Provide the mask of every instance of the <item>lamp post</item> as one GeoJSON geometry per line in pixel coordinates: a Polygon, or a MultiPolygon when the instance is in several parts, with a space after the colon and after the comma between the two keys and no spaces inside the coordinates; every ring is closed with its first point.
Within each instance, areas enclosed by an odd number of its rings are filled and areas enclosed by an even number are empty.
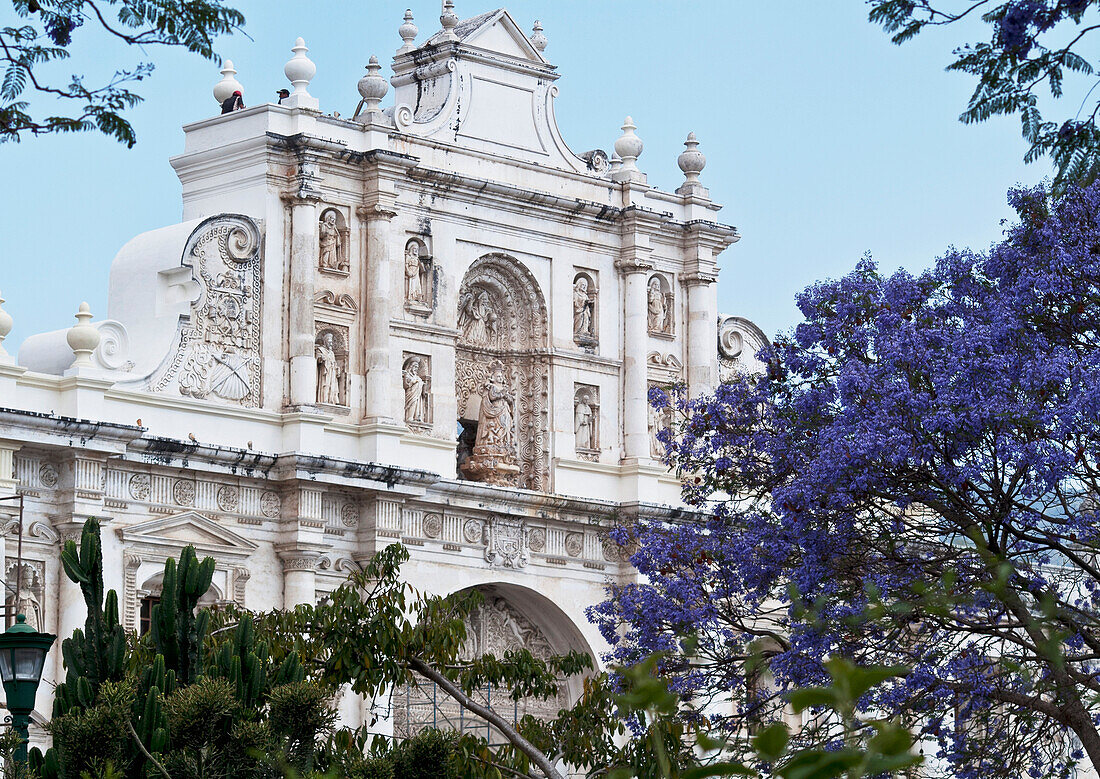
{"type": "Polygon", "coordinates": [[[26,616],[20,613],[16,617],[15,623],[0,636],[0,675],[6,695],[7,706],[11,713],[11,724],[21,738],[14,757],[17,766],[27,766],[27,742],[29,738],[28,727],[46,656],[56,638],[54,634],[40,633],[26,624],[26,616]]]}

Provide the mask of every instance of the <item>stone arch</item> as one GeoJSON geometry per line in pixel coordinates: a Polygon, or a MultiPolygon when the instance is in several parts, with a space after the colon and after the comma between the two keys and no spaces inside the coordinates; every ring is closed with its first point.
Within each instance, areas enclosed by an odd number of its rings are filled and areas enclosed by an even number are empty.
{"type": "Polygon", "coordinates": [[[546,301],[533,274],[515,258],[497,252],[481,256],[470,265],[460,286],[457,319],[459,334],[456,344],[455,388],[460,428],[459,471],[463,478],[540,491],[549,491],[548,412],[549,333],[546,301]],[[511,411],[504,440],[482,448],[475,429],[484,423],[482,399],[492,393],[511,397],[511,411]],[[500,371],[496,390],[486,389],[500,371]]]}
{"type": "MultiPolygon", "coordinates": [[[[530,588],[510,583],[493,582],[464,588],[460,592],[476,590],[482,593],[483,601],[471,614],[467,621],[467,643],[460,654],[460,661],[491,653],[498,657],[510,649],[526,648],[536,657],[542,658],[571,651],[584,652],[598,658],[573,621],[553,600],[530,588]]],[[[482,732],[496,742],[502,737],[481,720],[463,712],[457,703],[424,679],[418,684],[406,685],[394,690],[391,706],[395,736],[408,738],[426,727],[482,732]]],[[[480,690],[474,696],[510,721],[517,721],[525,715],[550,718],[576,701],[583,690],[583,679],[574,676],[563,684],[557,698],[540,701],[534,699],[512,700],[506,691],[480,690]]]]}

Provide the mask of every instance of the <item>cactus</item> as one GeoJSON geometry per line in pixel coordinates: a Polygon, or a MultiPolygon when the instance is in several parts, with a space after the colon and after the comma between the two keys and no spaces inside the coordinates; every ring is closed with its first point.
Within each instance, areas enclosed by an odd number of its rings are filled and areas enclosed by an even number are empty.
{"type": "Polygon", "coordinates": [[[175,671],[177,682],[185,686],[194,683],[202,672],[203,645],[209,622],[209,611],[203,610],[196,614],[197,601],[209,590],[216,562],[208,557],[199,562],[193,547],[187,546],[182,553],[178,564],[170,558],[165,564],[161,601],[152,609],[151,636],[155,651],[164,657],[167,668],[175,671]]]}

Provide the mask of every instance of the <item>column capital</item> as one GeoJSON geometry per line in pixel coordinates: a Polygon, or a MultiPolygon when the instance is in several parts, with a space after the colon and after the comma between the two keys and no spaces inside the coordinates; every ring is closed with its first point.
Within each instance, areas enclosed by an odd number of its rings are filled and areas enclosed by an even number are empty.
{"type": "Polygon", "coordinates": [[[296,190],[284,191],[280,193],[280,198],[283,202],[293,206],[296,205],[316,205],[321,201],[322,197],[321,193],[304,185],[296,190]]]}
{"type": "Polygon", "coordinates": [[[701,269],[691,272],[682,274],[680,277],[681,282],[686,286],[707,285],[716,283],[718,279],[718,274],[716,269],[710,269],[706,270],[701,269]]]}
{"type": "Polygon", "coordinates": [[[637,256],[633,257],[617,259],[614,264],[616,269],[624,276],[639,273],[646,273],[654,270],[654,265],[646,259],[637,256]]]}
{"type": "Polygon", "coordinates": [[[276,552],[282,563],[284,571],[312,571],[316,569],[321,557],[321,550],[294,545],[275,545],[276,552]]]}
{"type": "Polygon", "coordinates": [[[377,221],[382,220],[387,221],[391,220],[397,216],[397,212],[386,207],[379,202],[374,204],[361,206],[356,209],[357,216],[368,221],[377,221]]]}

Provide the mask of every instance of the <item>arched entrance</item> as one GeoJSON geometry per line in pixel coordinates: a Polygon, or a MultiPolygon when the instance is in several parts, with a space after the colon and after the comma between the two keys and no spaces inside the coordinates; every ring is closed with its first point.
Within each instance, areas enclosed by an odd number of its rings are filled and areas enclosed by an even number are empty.
{"type": "MultiPolygon", "coordinates": [[[[487,654],[501,657],[509,650],[526,649],[539,659],[574,651],[592,653],[590,647],[567,615],[551,600],[532,590],[514,585],[491,584],[473,587],[483,595],[482,603],[470,614],[466,624],[467,640],[459,656],[460,661],[487,654]]],[[[468,713],[453,699],[429,681],[420,679],[418,683],[405,685],[395,690],[391,702],[394,736],[408,738],[426,728],[436,728],[481,734],[492,743],[503,742],[503,736],[483,720],[468,713]]],[[[562,683],[557,698],[541,700],[532,697],[514,701],[506,689],[495,690],[488,686],[474,692],[473,697],[512,723],[517,723],[527,715],[551,720],[563,708],[570,706],[580,696],[582,681],[575,677],[562,683]]]]}
{"type": "Polygon", "coordinates": [[[544,298],[533,275],[516,259],[502,254],[488,254],[477,259],[469,268],[460,287],[458,318],[459,336],[456,345],[456,396],[459,419],[459,471],[461,478],[540,491],[549,491],[548,446],[548,321],[544,298]]]}

